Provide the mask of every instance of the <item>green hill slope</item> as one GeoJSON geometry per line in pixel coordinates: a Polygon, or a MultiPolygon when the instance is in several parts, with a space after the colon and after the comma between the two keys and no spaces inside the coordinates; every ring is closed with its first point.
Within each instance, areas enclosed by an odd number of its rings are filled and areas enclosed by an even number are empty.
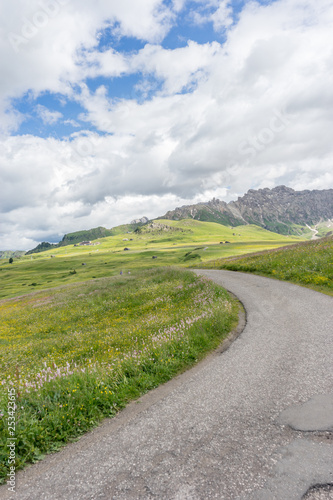
{"type": "Polygon", "coordinates": [[[333,237],[331,236],[317,240],[300,243],[283,248],[252,254],[242,257],[235,257],[217,260],[213,262],[207,262],[201,267],[224,269],[235,271],[250,272],[297,283],[331,295],[333,295],[333,237]]]}
{"type": "Polygon", "coordinates": [[[42,242],[33,249],[25,253],[28,255],[43,252],[48,250],[64,246],[79,244],[86,241],[93,241],[98,239],[134,231],[136,229],[142,225],[139,223],[137,224],[128,224],[115,227],[111,229],[107,229],[103,227],[99,227],[86,230],[77,231],[72,233],[65,234],[61,241],[56,244],[46,242],[42,242]]]}
{"type": "Polygon", "coordinates": [[[120,226],[112,230],[113,236],[92,240],[93,246],[79,246],[75,243],[68,245],[53,247],[49,250],[24,256],[10,264],[4,260],[0,268],[1,283],[0,298],[10,297],[33,291],[117,275],[121,272],[126,273],[141,269],[146,269],[165,266],[175,266],[188,267],[201,264],[213,259],[245,254],[251,252],[278,247],[299,241],[297,237],[285,237],[251,225],[234,228],[227,227],[214,223],[191,220],[178,221],[162,220],[154,221],[142,226],[132,225],[120,226]]]}

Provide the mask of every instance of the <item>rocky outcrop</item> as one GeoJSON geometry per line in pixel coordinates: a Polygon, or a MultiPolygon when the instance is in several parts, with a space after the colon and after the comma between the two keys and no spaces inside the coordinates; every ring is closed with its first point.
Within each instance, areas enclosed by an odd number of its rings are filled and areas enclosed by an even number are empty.
{"type": "Polygon", "coordinates": [[[178,220],[188,218],[204,221],[209,221],[231,226],[250,224],[258,225],[266,229],[282,234],[296,234],[299,230],[295,225],[303,226],[316,224],[323,220],[333,219],[333,189],[296,191],[285,186],[279,186],[271,189],[250,190],[236,201],[228,203],[215,199],[205,203],[181,207],[169,212],[161,218],[166,219],[178,220]]]}
{"type": "Polygon", "coordinates": [[[144,216],[145,217],[139,218],[141,219],[136,219],[132,220],[130,224],[134,225],[135,224],[144,224],[148,223],[149,219],[148,218],[144,216]]]}

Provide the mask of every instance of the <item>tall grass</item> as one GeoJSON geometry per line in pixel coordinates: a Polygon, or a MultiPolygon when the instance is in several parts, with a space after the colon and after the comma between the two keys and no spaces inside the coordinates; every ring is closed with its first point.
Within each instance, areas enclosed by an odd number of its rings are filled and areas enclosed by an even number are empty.
{"type": "Polygon", "coordinates": [[[218,269],[226,269],[230,270],[257,273],[300,284],[328,294],[333,295],[333,237],[331,236],[313,241],[305,242],[279,249],[262,252],[242,257],[238,257],[215,261],[210,263],[206,263],[203,267],[214,267],[218,269]]]}
{"type": "Polygon", "coordinates": [[[133,399],[171,378],[204,356],[206,352],[216,347],[237,322],[238,304],[223,290],[202,277],[197,277],[191,272],[169,269],[141,271],[135,274],[101,279],[2,301],[0,305],[2,320],[0,334],[0,383],[2,391],[0,398],[0,476],[3,482],[8,471],[8,449],[6,445],[8,436],[8,395],[12,389],[15,393],[16,441],[16,468],[22,468],[26,462],[33,462],[96,425],[102,418],[112,416],[133,399]]]}

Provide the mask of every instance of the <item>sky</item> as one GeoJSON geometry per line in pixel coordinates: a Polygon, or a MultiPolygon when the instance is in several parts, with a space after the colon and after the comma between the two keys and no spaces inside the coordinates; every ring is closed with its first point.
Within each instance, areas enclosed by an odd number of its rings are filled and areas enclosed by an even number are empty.
{"type": "Polygon", "coordinates": [[[29,250],[42,241],[57,242],[67,233],[99,226],[110,228],[143,216],[158,217],[179,206],[217,198],[229,202],[251,189],[270,188],[284,184],[296,190],[333,188],[333,70],[333,0],[121,0],[0,0],[0,250],[29,250]]]}

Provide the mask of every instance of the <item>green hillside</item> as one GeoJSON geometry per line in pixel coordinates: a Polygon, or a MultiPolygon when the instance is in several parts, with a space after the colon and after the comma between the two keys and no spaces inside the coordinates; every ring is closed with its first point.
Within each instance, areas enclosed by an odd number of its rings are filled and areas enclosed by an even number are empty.
{"type": "MultiPolygon", "coordinates": [[[[2,320],[0,331],[1,378],[4,390],[0,396],[0,408],[8,408],[8,388],[13,381],[21,400],[17,412],[17,469],[42,458],[45,453],[59,449],[63,444],[89,430],[104,418],[113,416],[130,401],[188,368],[220,343],[237,322],[238,303],[223,290],[208,280],[180,268],[203,267],[219,260],[299,242],[301,238],[280,236],[253,225],[231,228],[214,223],[191,220],[178,221],[158,220],[139,226],[120,226],[112,230],[112,235],[92,240],[92,245],[82,246],[73,243],[15,259],[11,265],[7,260],[0,267],[1,284],[0,305],[2,320]]],[[[7,475],[5,445],[1,456],[0,484],[7,475]]],[[[5,419],[0,419],[1,445],[6,443],[5,419]]]]}
{"type": "Polygon", "coordinates": [[[113,235],[112,230],[109,230],[103,227],[99,227],[88,230],[84,230],[71,233],[65,234],[62,240],[57,244],[52,244],[47,242],[43,242],[38,245],[33,249],[25,253],[28,255],[43,252],[55,248],[75,244],[77,244],[83,241],[88,241],[95,240],[99,238],[102,238],[113,235]]]}
{"type": "Polygon", "coordinates": [[[333,296],[333,236],[329,236],[318,240],[303,242],[283,248],[251,254],[246,256],[226,258],[204,263],[201,267],[247,272],[258,274],[296,283],[328,294],[333,296]]]}
{"type": "Polygon", "coordinates": [[[65,234],[61,241],[56,244],[46,242],[42,242],[33,249],[25,253],[28,255],[35,253],[39,253],[55,248],[77,244],[86,241],[93,241],[98,239],[134,231],[143,224],[139,223],[136,224],[128,224],[115,227],[111,229],[107,229],[103,227],[99,227],[86,230],[77,231],[72,233],[65,234]]]}
{"type": "Polygon", "coordinates": [[[210,260],[278,247],[299,241],[297,237],[285,237],[251,225],[234,228],[226,227],[219,224],[188,219],[180,221],[158,220],[143,226],[124,225],[113,229],[113,236],[92,240],[92,246],[73,246],[77,243],[58,247],[39,253],[26,255],[10,264],[4,261],[0,268],[1,283],[0,298],[4,298],[68,284],[117,275],[140,269],[146,269],[164,266],[190,267],[210,260]]]}

